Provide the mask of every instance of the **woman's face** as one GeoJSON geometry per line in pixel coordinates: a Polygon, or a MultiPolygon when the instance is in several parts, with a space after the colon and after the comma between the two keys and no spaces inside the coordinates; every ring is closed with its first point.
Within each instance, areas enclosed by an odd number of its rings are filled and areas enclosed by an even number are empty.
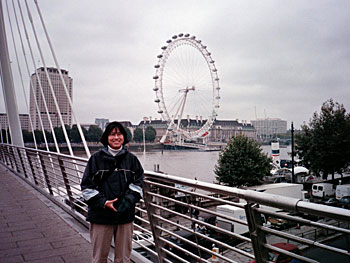
{"type": "Polygon", "coordinates": [[[108,142],[109,146],[113,149],[120,149],[124,142],[124,137],[122,133],[120,132],[118,128],[116,128],[112,130],[108,137],[108,142]]]}

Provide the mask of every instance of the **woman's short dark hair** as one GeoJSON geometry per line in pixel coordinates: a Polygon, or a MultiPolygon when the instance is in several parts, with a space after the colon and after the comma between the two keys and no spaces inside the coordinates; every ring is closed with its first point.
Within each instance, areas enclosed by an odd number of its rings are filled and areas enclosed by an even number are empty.
{"type": "Polygon", "coordinates": [[[122,124],[116,121],[112,121],[114,122],[110,122],[106,127],[101,137],[100,141],[106,148],[108,145],[108,137],[111,132],[115,129],[119,129],[119,131],[123,134],[124,140],[123,145],[127,144],[129,142],[126,130],[125,129],[122,124]]]}

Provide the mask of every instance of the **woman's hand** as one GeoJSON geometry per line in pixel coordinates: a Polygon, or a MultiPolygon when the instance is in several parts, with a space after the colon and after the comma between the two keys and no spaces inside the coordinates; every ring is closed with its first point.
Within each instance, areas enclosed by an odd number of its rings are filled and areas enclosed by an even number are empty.
{"type": "Polygon", "coordinates": [[[117,198],[116,198],[112,200],[107,200],[105,204],[105,208],[106,207],[109,209],[114,210],[112,211],[117,212],[116,208],[113,206],[113,203],[117,201],[119,199],[117,198]]]}

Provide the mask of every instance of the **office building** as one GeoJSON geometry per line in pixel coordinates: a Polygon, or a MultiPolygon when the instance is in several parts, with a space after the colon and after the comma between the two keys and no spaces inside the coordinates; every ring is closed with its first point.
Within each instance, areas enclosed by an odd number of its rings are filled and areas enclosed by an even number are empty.
{"type": "Polygon", "coordinates": [[[267,118],[265,119],[261,119],[251,120],[252,125],[254,126],[257,132],[257,135],[258,139],[263,139],[261,140],[270,139],[276,137],[277,134],[282,134],[287,132],[287,121],[277,118],[267,118]]]}
{"type": "Polygon", "coordinates": [[[101,118],[95,118],[95,124],[102,130],[104,130],[106,126],[109,122],[109,119],[101,118]]]}
{"type": "MultiPolygon", "coordinates": [[[[42,94],[43,91],[53,128],[54,127],[62,127],[59,117],[57,109],[52,94],[47,76],[43,67],[37,69],[37,73],[32,74],[31,79],[31,83],[33,83],[34,96],[31,88],[30,90],[30,113],[35,129],[40,129],[41,131],[41,126],[38,113],[36,107],[34,98],[36,98],[43,124],[45,130],[50,130],[50,126],[49,121],[42,94]],[[40,90],[39,80],[42,88],[42,92],[40,90]]],[[[61,81],[60,74],[56,68],[47,68],[48,73],[55,95],[62,117],[64,125],[72,126],[72,110],[65,92],[63,83],[61,81]]],[[[73,87],[73,82],[72,78],[68,76],[68,71],[64,70],[61,70],[69,95],[72,101],[73,87]]]]}
{"type": "MultiPolygon", "coordinates": [[[[29,121],[29,115],[27,114],[19,114],[20,122],[22,131],[23,130],[31,131],[31,129],[29,121]]],[[[7,114],[5,113],[0,113],[0,129],[8,129],[8,123],[7,114]]]]}

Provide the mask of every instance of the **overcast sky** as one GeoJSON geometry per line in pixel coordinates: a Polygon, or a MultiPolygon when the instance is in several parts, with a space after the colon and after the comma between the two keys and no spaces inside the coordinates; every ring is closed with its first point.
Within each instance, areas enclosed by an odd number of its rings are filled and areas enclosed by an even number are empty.
{"type": "MultiPolygon", "coordinates": [[[[129,120],[136,125],[145,116],[159,118],[153,90],[156,58],[161,52],[161,48],[172,35],[182,33],[189,33],[202,40],[212,54],[220,77],[221,95],[218,119],[236,119],[249,121],[258,118],[280,118],[288,121],[288,127],[293,120],[296,127],[309,120],[315,111],[319,112],[322,103],[331,98],[344,105],[350,111],[350,91],[349,87],[350,75],[350,2],[341,0],[337,1],[260,1],[193,1],[189,0],[165,1],[76,0],[44,1],[38,0],[61,68],[68,70],[73,79],[74,91],[73,99],[75,111],[80,123],[93,123],[95,118],[108,118],[112,120],[129,120]]],[[[20,85],[16,83],[16,89],[20,113],[27,113],[20,85]]],[[[13,48],[12,39],[8,36],[9,46],[13,48]]],[[[4,112],[3,98],[0,111],[4,112]]],[[[49,67],[55,64],[47,62],[49,67]]],[[[32,8],[33,16],[36,10],[32,8]]]]}

